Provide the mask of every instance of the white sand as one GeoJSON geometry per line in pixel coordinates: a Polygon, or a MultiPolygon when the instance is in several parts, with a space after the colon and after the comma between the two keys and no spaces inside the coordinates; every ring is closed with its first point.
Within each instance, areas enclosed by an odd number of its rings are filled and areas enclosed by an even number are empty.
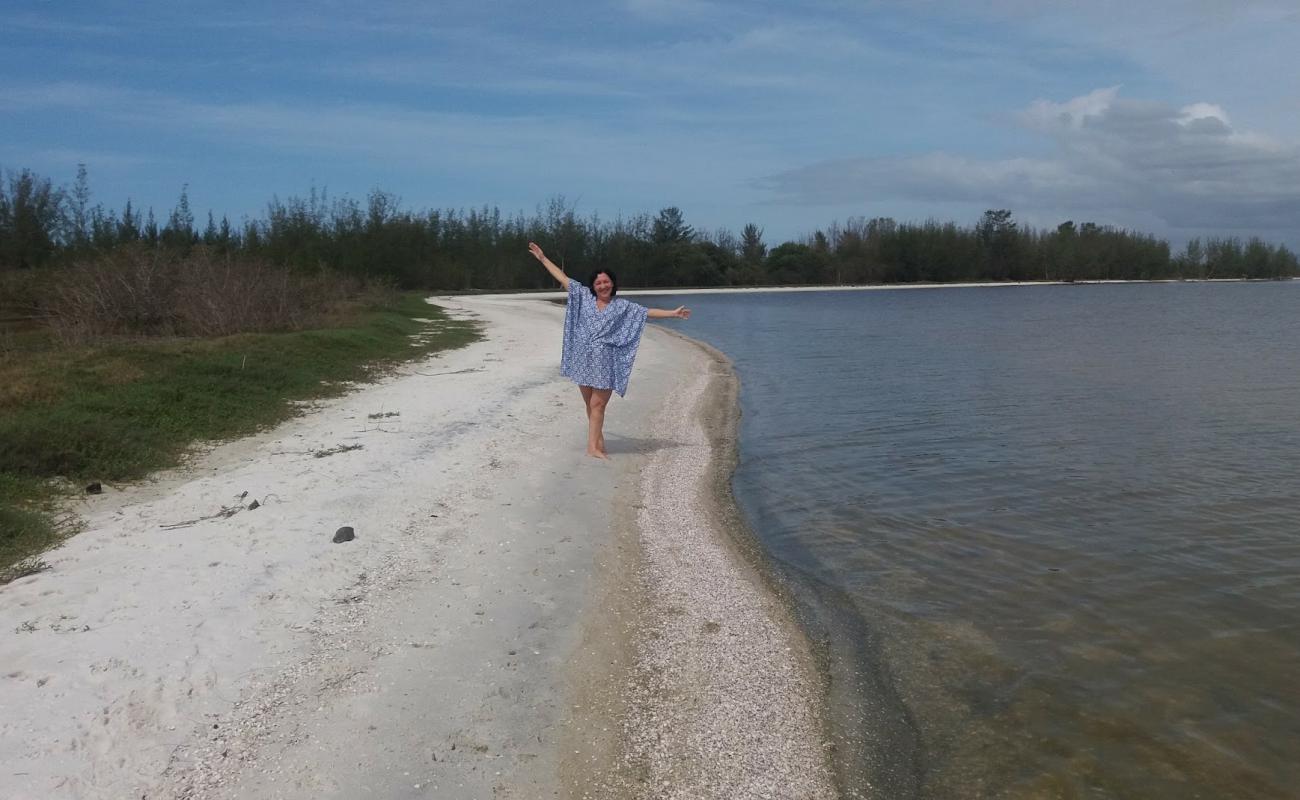
{"type": "MultiPolygon", "coordinates": [[[[244,797],[550,797],[586,793],[587,776],[625,770],[616,759],[635,745],[617,736],[624,719],[635,721],[655,699],[621,696],[625,678],[645,666],[631,612],[662,602],[646,588],[662,585],[674,566],[646,562],[645,584],[627,578],[642,559],[625,525],[644,484],[675,469],[675,443],[651,423],[670,395],[693,409],[704,384],[683,382],[713,367],[699,348],[652,328],[642,345],[628,398],[614,400],[606,430],[612,464],[584,457],[585,425],[575,387],[557,374],[560,307],[529,297],[444,297],[439,305],[485,322],[485,341],[424,361],[256,437],[220,446],[154,482],[84,500],[85,531],[45,557],[52,569],[0,588],[0,796],[9,798],[244,797]],[[356,528],[357,541],[334,545],[330,537],[343,524],[356,528]]],[[[818,689],[803,660],[774,667],[799,713],[800,752],[816,760],[812,708],[818,689]]],[[[764,633],[779,651],[800,646],[779,605],[755,595],[778,623],[764,633]]],[[[766,749],[749,768],[765,786],[781,778],[766,749]]],[[[747,733],[740,729],[725,747],[748,747],[747,733]]],[[[758,586],[733,558],[739,585],[758,586]]],[[[699,523],[692,529],[701,542],[719,533],[699,523]]],[[[671,770],[651,785],[664,795],[671,770]]],[[[685,796],[710,797],[707,782],[685,796]]]]}

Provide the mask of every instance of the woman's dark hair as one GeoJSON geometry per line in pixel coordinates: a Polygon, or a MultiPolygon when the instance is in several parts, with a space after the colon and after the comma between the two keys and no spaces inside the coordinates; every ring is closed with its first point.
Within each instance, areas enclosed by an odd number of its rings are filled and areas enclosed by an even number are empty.
{"type": "Polygon", "coordinates": [[[594,297],[595,295],[594,282],[599,275],[603,273],[609,278],[612,284],[610,296],[612,300],[617,295],[618,285],[618,280],[614,272],[608,269],[598,269],[590,273],[586,286],[594,297]]]}

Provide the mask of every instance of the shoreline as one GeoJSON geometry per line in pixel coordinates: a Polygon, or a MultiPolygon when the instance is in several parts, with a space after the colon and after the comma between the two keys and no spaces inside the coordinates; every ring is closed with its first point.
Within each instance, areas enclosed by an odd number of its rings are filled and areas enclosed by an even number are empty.
{"type": "Polygon", "coordinates": [[[892,797],[915,797],[919,778],[914,757],[916,733],[909,715],[888,684],[876,674],[864,674],[857,668],[872,636],[850,600],[835,588],[821,584],[814,576],[795,573],[773,559],[743,515],[730,485],[739,460],[740,378],[726,354],[704,342],[664,327],[664,332],[684,341],[706,354],[714,374],[695,411],[712,451],[702,486],[712,526],[724,546],[744,565],[749,581],[783,606],[780,622],[794,645],[800,667],[813,675],[809,681],[816,695],[803,698],[815,712],[835,798],[860,800],[884,790],[892,797]]]}
{"type": "Polygon", "coordinates": [[[726,798],[742,796],[863,797],[842,780],[832,755],[827,667],[799,621],[795,597],[743,519],[729,487],[737,456],[739,379],[727,357],[715,348],[665,327],[655,327],[708,372],[702,379],[680,383],[656,410],[650,431],[651,453],[646,464],[624,463],[625,470],[640,472],[615,501],[614,538],[607,547],[602,579],[591,603],[573,679],[582,703],[575,711],[562,774],[569,796],[575,798],[726,798]],[[740,606],[746,613],[705,616],[720,603],[731,612],[740,606]],[[687,513],[681,513],[682,498],[692,495],[687,513]],[[682,558],[682,548],[691,547],[692,557],[682,558]],[[664,493],[665,481],[678,491],[664,493]],[[702,590],[722,584],[722,592],[702,590]]]}
{"type": "MultiPolygon", "coordinates": [[[[1004,288],[1046,286],[1076,286],[1164,284],[1279,283],[1300,282],[1300,277],[1280,278],[1216,278],[1194,279],[1096,279],[1069,281],[1015,281],[983,282],[825,285],[694,287],[620,288],[618,294],[626,296],[648,296],[710,294],[747,294],[809,292],[894,291],[918,289],[981,288],[1004,288]]],[[[516,291],[472,290],[448,296],[459,297],[486,297],[515,299],[536,298],[564,298],[564,291],[547,290],[516,291]]]]}
{"type": "Polygon", "coordinates": [[[781,287],[718,287],[683,289],[620,289],[620,294],[635,295],[750,293],[809,292],[826,291],[891,291],[915,289],[980,288],[1002,288],[1044,286],[1077,286],[1151,284],[1244,283],[1285,283],[1291,281],[1300,281],[1300,278],[1259,279],[1241,278],[1202,279],[1095,279],[1068,281],[1063,280],[935,283],[929,282],[882,284],[829,285],[805,285],[781,287]]]}
{"type": "MultiPolygon", "coordinates": [[[[739,379],[724,355],[708,345],[664,329],[706,359],[707,373],[680,384],[656,414],[651,429],[674,444],[675,452],[660,450],[652,455],[642,475],[636,525],[640,538],[639,611],[628,646],[634,654],[627,686],[619,756],[638,782],[634,797],[701,797],[790,796],[825,799],[838,796],[831,754],[825,674],[796,615],[793,601],[740,515],[729,488],[736,460],[739,379]]],[[[595,796],[610,796],[627,787],[616,785],[595,796]]]]}

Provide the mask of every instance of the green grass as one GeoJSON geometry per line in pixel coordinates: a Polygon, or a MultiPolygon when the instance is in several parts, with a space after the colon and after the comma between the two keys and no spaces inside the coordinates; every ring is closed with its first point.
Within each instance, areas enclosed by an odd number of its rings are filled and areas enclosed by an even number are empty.
{"type": "Polygon", "coordinates": [[[288,333],[244,334],[220,339],[111,343],[85,348],[60,348],[43,335],[27,334],[0,351],[0,582],[66,533],[53,517],[59,498],[94,481],[114,483],[139,479],[151,472],[175,465],[194,442],[229,439],[249,434],[296,414],[294,402],[341,394],[348,382],[371,379],[394,365],[439,350],[464,346],[478,337],[474,323],[452,320],[416,295],[407,294],[383,309],[359,313],[337,327],[288,333]],[[413,348],[411,335],[427,332],[428,338],[413,348]]]}

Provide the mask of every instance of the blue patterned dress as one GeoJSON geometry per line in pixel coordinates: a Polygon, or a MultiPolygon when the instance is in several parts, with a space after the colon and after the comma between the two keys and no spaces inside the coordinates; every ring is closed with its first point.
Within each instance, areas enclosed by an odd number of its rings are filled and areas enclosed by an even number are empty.
{"type": "Polygon", "coordinates": [[[648,314],[647,307],[616,297],[603,310],[597,308],[596,299],[588,288],[570,277],[564,327],[561,367],[561,373],[580,385],[603,389],[614,389],[621,396],[625,395],[631,371],[648,314]]]}

